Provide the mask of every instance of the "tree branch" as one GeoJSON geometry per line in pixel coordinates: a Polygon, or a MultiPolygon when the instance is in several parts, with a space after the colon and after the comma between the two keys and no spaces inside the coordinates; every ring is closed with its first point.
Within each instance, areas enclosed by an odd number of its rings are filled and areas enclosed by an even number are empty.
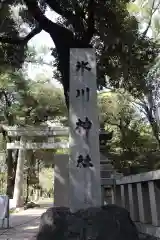
{"type": "Polygon", "coordinates": [[[39,27],[37,27],[33,29],[26,37],[22,38],[13,38],[5,36],[0,36],[0,42],[4,43],[13,44],[24,44],[28,43],[28,41],[34,37],[36,35],[41,32],[42,29],[39,27]]]}
{"type": "Polygon", "coordinates": [[[64,12],[60,6],[60,3],[54,0],[55,1],[50,0],[46,0],[46,2],[52,10],[59,14],[60,15],[64,17],[68,20],[73,19],[75,16],[72,11],[65,9],[65,10],[64,12]]]}
{"type": "Polygon", "coordinates": [[[10,107],[11,107],[11,103],[8,98],[7,93],[6,94],[5,90],[1,90],[1,92],[3,95],[4,96],[7,108],[10,107]]]}
{"type": "Polygon", "coordinates": [[[24,0],[25,3],[28,8],[28,9],[32,15],[39,24],[39,26],[47,32],[50,33],[50,30],[53,24],[53,22],[46,17],[40,9],[36,0],[24,0]]]}
{"type": "Polygon", "coordinates": [[[42,30],[42,28],[38,27],[37,27],[31,31],[25,38],[24,40],[26,43],[36,35],[40,33],[42,30]]]}
{"type": "Polygon", "coordinates": [[[12,62],[12,61],[10,62],[6,60],[6,62],[4,59],[0,59],[0,64],[1,66],[5,65],[9,67],[11,64],[11,67],[15,68],[17,67],[17,63],[20,64],[27,63],[29,63],[37,65],[45,65],[51,67],[53,67],[53,64],[42,61],[34,60],[30,60],[24,59],[26,60],[22,61],[21,60],[16,58],[16,61],[18,62],[16,63],[12,62]]]}
{"type": "MultiPolygon", "coordinates": [[[[76,32],[84,32],[84,25],[82,20],[80,19],[84,18],[84,15],[82,11],[77,7],[77,8],[76,14],[75,14],[71,11],[66,9],[62,10],[64,9],[60,6],[60,3],[54,0],[55,1],[50,0],[46,0],[46,2],[49,6],[49,7],[60,15],[68,20],[70,24],[72,24],[73,27],[76,32]]],[[[76,5],[77,6],[77,3],[76,5]]]]}
{"type": "MultiPolygon", "coordinates": [[[[50,34],[54,42],[59,42],[60,36],[64,36],[64,34],[68,35],[71,39],[73,35],[71,31],[64,27],[59,25],[59,24],[53,22],[46,17],[40,9],[37,4],[36,0],[24,0],[28,8],[32,15],[39,24],[40,27],[44,30],[50,34]]],[[[64,40],[63,40],[64,42],[66,41],[64,40]]]]}
{"type": "Polygon", "coordinates": [[[156,0],[153,0],[150,15],[151,13],[150,18],[148,24],[144,32],[143,33],[143,38],[146,36],[150,27],[152,22],[152,18],[154,14],[159,7],[160,5],[160,0],[159,2],[155,8],[154,10],[154,7],[156,0]]]}
{"type": "Polygon", "coordinates": [[[95,27],[94,12],[94,6],[95,8],[94,4],[95,6],[94,2],[95,4],[94,0],[90,0],[88,4],[88,14],[87,25],[87,29],[86,33],[84,37],[85,41],[89,43],[95,32],[95,27]]]}
{"type": "Polygon", "coordinates": [[[70,24],[72,24],[74,29],[78,32],[79,31],[84,31],[84,25],[82,20],[81,19],[85,17],[83,11],[79,11],[82,9],[78,8],[77,3],[76,4],[77,10],[75,15],[72,11],[65,9],[63,9],[60,5],[59,1],[46,0],[46,2],[51,9],[60,15],[68,20],[70,24]]]}
{"type": "Polygon", "coordinates": [[[8,93],[4,90],[1,90],[2,95],[3,94],[5,101],[5,103],[4,116],[7,121],[9,125],[12,125],[13,121],[13,113],[12,115],[9,111],[10,106],[11,108],[11,102],[8,97],[7,94],[8,93]]]}

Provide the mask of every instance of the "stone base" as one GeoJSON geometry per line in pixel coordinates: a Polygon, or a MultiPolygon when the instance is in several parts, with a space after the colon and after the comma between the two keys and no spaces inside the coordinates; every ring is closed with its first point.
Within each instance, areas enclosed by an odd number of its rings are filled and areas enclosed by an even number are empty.
{"type": "Polygon", "coordinates": [[[150,224],[146,224],[138,222],[135,223],[139,232],[145,235],[148,235],[148,240],[149,238],[150,235],[153,239],[160,239],[160,226],[154,226],[150,224]]]}
{"type": "Polygon", "coordinates": [[[72,214],[68,208],[62,207],[49,208],[41,217],[39,232],[37,236],[37,240],[48,240],[52,239],[65,240],[126,240],[139,240],[139,237],[137,229],[135,225],[132,221],[127,210],[124,209],[115,205],[107,205],[100,208],[89,208],[85,210],[80,210],[72,214]]]}

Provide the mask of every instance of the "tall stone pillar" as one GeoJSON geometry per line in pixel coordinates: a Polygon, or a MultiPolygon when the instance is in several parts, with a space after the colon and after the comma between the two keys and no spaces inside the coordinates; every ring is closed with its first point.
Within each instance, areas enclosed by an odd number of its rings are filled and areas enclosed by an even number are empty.
{"type": "Polygon", "coordinates": [[[70,139],[70,148],[69,171],[69,204],[71,211],[75,211],[82,208],[86,208],[96,206],[101,206],[100,160],[99,145],[99,127],[97,105],[97,96],[96,73],[96,61],[95,54],[93,49],[70,49],[70,82],[69,103],[70,139]]]}
{"type": "Polygon", "coordinates": [[[64,207],[69,207],[68,202],[69,193],[68,192],[68,162],[69,158],[68,154],[63,154],[65,155],[55,155],[54,158],[54,206],[57,207],[63,206],[64,207]]]}
{"type": "Polygon", "coordinates": [[[19,149],[17,164],[16,175],[15,180],[14,193],[13,198],[15,207],[22,207],[24,203],[23,192],[24,176],[24,169],[25,155],[26,151],[25,149],[26,141],[25,137],[22,136],[20,141],[20,145],[21,149],[19,149]]]}

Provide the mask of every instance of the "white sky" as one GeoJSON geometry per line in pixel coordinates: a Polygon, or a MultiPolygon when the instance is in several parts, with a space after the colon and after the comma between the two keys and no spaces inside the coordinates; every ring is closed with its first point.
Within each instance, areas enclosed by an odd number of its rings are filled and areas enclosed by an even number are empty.
{"type": "MultiPolygon", "coordinates": [[[[43,75],[48,79],[52,80],[52,83],[58,87],[62,86],[52,77],[53,75],[53,67],[51,67],[47,65],[42,65],[28,64],[28,76],[32,79],[33,79],[37,76],[43,76],[43,75]]],[[[54,47],[54,44],[49,34],[44,31],[40,32],[42,33],[36,35],[35,37],[30,40],[28,44],[31,46],[34,46],[37,50],[41,47],[45,47],[50,48],[54,47]]],[[[58,16],[55,12],[48,10],[47,9],[46,14],[47,16],[50,20],[55,21],[55,20],[58,16]]],[[[48,62],[48,63],[53,60],[53,58],[50,53],[46,54],[45,54],[43,58],[44,62],[48,62]]]]}
{"type": "MultiPolygon", "coordinates": [[[[44,31],[40,32],[42,33],[36,35],[35,37],[30,40],[29,45],[32,46],[34,46],[38,51],[38,48],[42,46],[46,46],[50,48],[54,46],[53,42],[49,35],[49,34],[44,31]]],[[[50,75],[51,73],[51,67],[50,67],[46,65],[36,66],[33,64],[29,64],[28,71],[29,76],[32,78],[34,78],[36,74],[43,73],[44,71],[50,75]]],[[[46,62],[48,62],[53,59],[52,58],[49,53],[44,55],[44,61],[46,62]]]]}

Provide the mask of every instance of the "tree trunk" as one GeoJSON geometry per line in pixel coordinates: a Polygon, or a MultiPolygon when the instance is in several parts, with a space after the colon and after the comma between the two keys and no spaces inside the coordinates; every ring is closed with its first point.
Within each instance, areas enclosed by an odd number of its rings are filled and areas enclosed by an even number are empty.
{"type": "Polygon", "coordinates": [[[13,161],[12,150],[8,150],[8,155],[6,160],[7,166],[7,185],[6,194],[10,197],[8,198],[13,198],[14,185],[14,181],[15,179],[13,177],[13,161]]]}
{"type": "MultiPolygon", "coordinates": [[[[6,163],[7,165],[7,186],[6,193],[9,197],[10,198],[12,199],[13,197],[14,188],[15,178],[15,174],[16,162],[16,158],[15,156],[15,161],[14,163],[13,150],[9,149],[7,153],[6,163]]],[[[9,137],[7,137],[6,140],[7,142],[11,142],[11,138],[9,137]]]]}
{"type": "Polygon", "coordinates": [[[124,151],[128,149],[126,143],[125,138],[126,140],[126,132],[125,128],[122,123],[122,121],[120,121],[119,129],[121,134],[121,141],[123,152],[126,152],[124,151]]]}
{"type": "Polygon", "coordinates": [[[158,127],[156,122],[150,122],[153,134],[156,139],[159,149],[160,147],[160,141],[158,127]]]}
{"type": "Polygon", "coordinates": [[[29,199],[29,170],[28,168],[27,175],[27,182],[26,195],[25,203],[27,204],[29,199]]]}
{"type": "MultiPolygon", "coordinates": [[[[13,150],[8,150],[7,155],[6,161],[7,167],[7,185],[6,194],[10,197],[8,198],[13,198],[14,184],[15,180],[14,171],[14,161],[13,154],[13,150]]],[[[3,94],[5,99],[6,105],[5,118],[8,125],[9,126],[13,126],[14,124],[14,119],[12,114],[10,114],[9,109],[11,107],[12,103],[9,99],[6,91],[3,91],[3,94]]],[[[6,141],[6,142],[11,143],[12,139],[11,137],[7,136],[7,132],[6,131],[2,129],[2,133],[4,138],[6,141]]]]}
{"type": "MultiPolygon", "coordinates": [[[[13,197],[14,189],[15,179],[17,163],[18,153],[18,149],[16,152],[15,157],[13,157],[13,150],[9,149],[11,150],[8,150],[8,153],[6,161],[7,167],[7,186],[6,193],[9,197],[10,198],[12,199],[13,197]]],[[[12,139],[8,138],[8,142],[11,142],[11,140],[12,139]]]]}
{"type": "Polygon", "coordinates": [[[160,147],[160,141],[159,132],[159,128],[156,121],[153,116],[152,111],[153,110],[149,109],[146,107],[145,111],[146,110],[148,120],[152,129],[153,134],[157,142],[159,149],[160,147]]]}
{"type": "Polygon", "coordinates": [[[91,41],[82,41],[75,38],[73,34],[65,28],[61,29],[56,33],[54,27],[50,29],[50,35],[56,47],[57,54],[58,58],[58,70],[60,71],[61,75],[61,82],[63,86],[65,99],[66,105],[69,110],[69,83],[70,59],[70,49],[73,48],[92,48],[92,47],[89,42],[91,41]],[[64,38],[60,37],[63,36],[64,36],[64,38]]]}

